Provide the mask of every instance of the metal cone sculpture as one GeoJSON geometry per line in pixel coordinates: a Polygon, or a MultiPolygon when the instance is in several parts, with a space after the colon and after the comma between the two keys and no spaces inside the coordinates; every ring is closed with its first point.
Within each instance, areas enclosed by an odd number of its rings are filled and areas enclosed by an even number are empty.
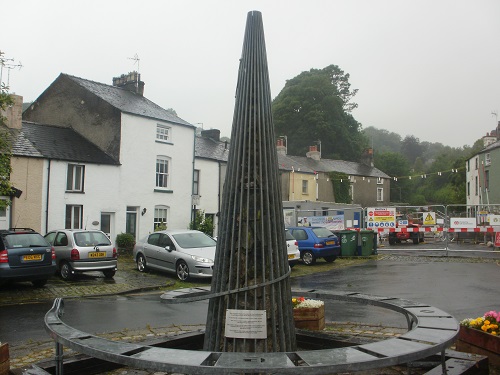
{"type": "Polygon", "coordinates": [[[248,12],[242,55],[239,69],[229,157],[224,189],[216,255],[211,290],[215,297],[210,300],[207,318],[204,349],[211,351],[236,352],[279,352],[296,350],[296,345],[287,254],[277,156],[271,110],[271,98],[262,17],[259,11],[248,12]]]}

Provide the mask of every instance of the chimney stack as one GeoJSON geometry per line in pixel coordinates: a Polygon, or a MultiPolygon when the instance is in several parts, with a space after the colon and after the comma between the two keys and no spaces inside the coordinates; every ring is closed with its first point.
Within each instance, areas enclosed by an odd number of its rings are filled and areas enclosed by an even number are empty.
{"type": "Polygon", "coordinates": [[[306,153],[306,157],[319,161],[321,157],[320,153],[317,149],[317,146],[309,146],[309,152],[306,153]]]}
{"type": "Polygon", "coordinates": [[[286,147],[282,138],[278,138],[277,141],[277,153],[280,155],[286,155],[286,147]]]}
{"type": "Polygon", "coordinates": [[[22,129],[22,115],[23,97],[15,94],[10,94],[14,102],[13,105],[7,107],[4,111],[0,111],[0,116],[4,116],[6,119],[5,123],[9,128],[16,129],[22,129]]]}
{"type": "Polygon", "coordinates": [[[365,150],[361,158],[361,163],[370,167],[374,167],[373,154],[373,149],[371,148],[369,148],[365,150]]]}
{"type": "Polygon", "coordinates": [[[210,138],[216,141],[220,141],[220,130],[216,129],[211,129],[207,130],[202,130],[201,132],[201,136],[205,138],[210,138]]]}
{"type": "Polygon", "coordinates": [[[113,77],[113,86],[119,87],[135,93],[143,97],[145,83],[140,80],[140,74],[136,71],[128,73],[128,75],[123,74],[119,77],[113,77]]]}

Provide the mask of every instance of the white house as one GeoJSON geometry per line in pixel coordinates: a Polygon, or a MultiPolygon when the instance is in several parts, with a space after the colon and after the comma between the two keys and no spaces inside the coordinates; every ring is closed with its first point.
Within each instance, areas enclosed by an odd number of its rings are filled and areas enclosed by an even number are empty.
{"type": "Polygon", "coordinates": [[[191,219],[191,209],[194,166],[195,127],[142,96],[144,85],[136,72],[113,79],[113,86],[61,74],[23,114],[23,122],[9,125],[14,140],[11,183],[22,192],[21,197],[13,201],[11,226],[31,227],[43,233],[59,228],[97,228],[109,233],[113,240],[122,232],[132,233],[138,239],[153,231],[157,224],[164,223],[170,228],[187,228],[191,219]]]}

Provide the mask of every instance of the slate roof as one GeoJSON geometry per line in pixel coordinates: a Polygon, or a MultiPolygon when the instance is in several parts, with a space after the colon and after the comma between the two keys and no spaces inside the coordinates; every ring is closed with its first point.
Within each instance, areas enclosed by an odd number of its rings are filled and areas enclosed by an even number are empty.
{"type": "Polygon", "coordinates": [[[387,174],[374,167],[368,166],[362,163],[349,161],[325,159],[316,160],[307,157],[287,155],[278,154],[279,168],[286,170],[293,170],[305,173],[326,172],[341,172],[350,175],[371,177],[390,178],[387,174]]]}
{"type": "Polygon", "coordinates": [[[102,99],[122,112],[156,119],[166,121],[185,126],[193,127],[195,126],[182,119],[142,96],[125,89],[118,87],[88,80],[62,73],[61,75],[70,79],[79,85],[102,99]]]}
{"type": "Polygon", "coordinates": [[[216,161],[220,161],[227,162],[229,153],[229,144],[225,142],[218,141],[214,139],[201,136],[196,136],[195,143],[195,157],[199,158],[208,159],[216,161]]]}
{"type": "Polygon", "coordinates": [[[67,128],[50,125],[46,125],[24,121],[22,123],[22,129],[9,129],[13,137],[12,150],[13,155],[20,156],[51,159],[87,163],[115,165],[120,165],[115,160],[71,128],[67,128]]]}
{"type": "MultiPolygon", "coordinates": [[[[285,155],[278,153],[278,166],[281,171],[294,171],[313,174],[317,172],[342,172],[348,175],[386,178],[391,178],[387,174],[374,167],[370,167],[362,163],[338,160],[322,159],[318,161],[307,157],[294,156],[290,155],[285,155]]],[[[229,151],[229,144],[209,138],[201,136],[196,136],[195,157],[227,162],[229,151]]]]}

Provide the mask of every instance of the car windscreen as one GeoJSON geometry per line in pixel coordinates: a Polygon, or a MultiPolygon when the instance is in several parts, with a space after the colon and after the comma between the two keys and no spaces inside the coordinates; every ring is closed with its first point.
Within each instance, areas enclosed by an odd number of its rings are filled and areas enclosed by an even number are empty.
{"type": "Polygon", "coordinates": [[[50,245],[40,234],[32,233],[25,233],[21,234],[12,234],[4,236],[4,240],[6,247],[11,249],[15,248],[38,247],[49,247],[50,245]]]}
{"type": "Polygon", "coordinates": [[[192,233],[184,233],[174,234],[173,237],[179,246],[184,249],[191,248],[208,247],[212,247],[216,246],[216,242],[210,237],[202,233],[190,232],[192,233]]]}
{"type": "Polygon", "coordinates": [[[327,229],[322,227],[318,228],[313,228],[312,230],[318,238],[325,238],[332,237],[336,237],[334,233],[327,229]]]}
{"type": "Polygon", "coordinates": [[[112,244],[109,239],[104,233],[98,232],[78,232],[74,233],[74,237],[76,245],[81,247],[96,246],[96,245],[103,246],[108,246],[112,244]]]}

